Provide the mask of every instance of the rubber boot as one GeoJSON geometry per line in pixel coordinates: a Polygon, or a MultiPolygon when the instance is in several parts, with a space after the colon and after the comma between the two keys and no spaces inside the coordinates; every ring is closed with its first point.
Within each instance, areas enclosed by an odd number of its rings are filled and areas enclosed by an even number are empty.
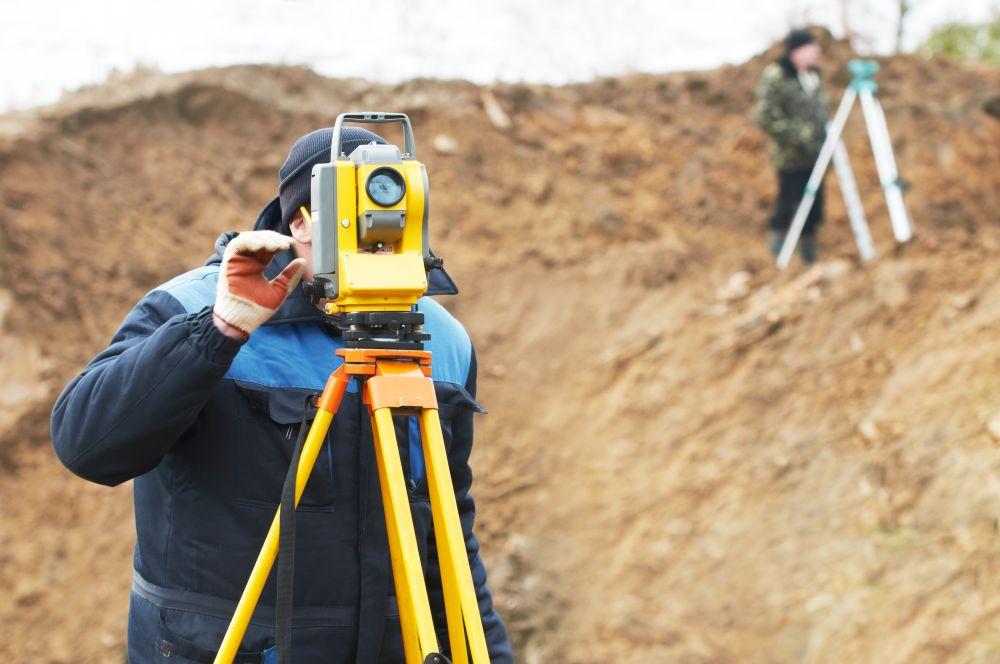
{"type": "Polygon", "coordinates": [[[814,264],[818,258],[818,246],[817,239],[815,234],[803,234],[799,243],[799,253],[804,263],[808,265],[814,264]]]}
{"type": "Polygon", "coordinates": [[[768,248],[774,257],[778,256],[783,245],[785,233],[779,230],[774,229],[770,229],[768,236],[768,248]]]}

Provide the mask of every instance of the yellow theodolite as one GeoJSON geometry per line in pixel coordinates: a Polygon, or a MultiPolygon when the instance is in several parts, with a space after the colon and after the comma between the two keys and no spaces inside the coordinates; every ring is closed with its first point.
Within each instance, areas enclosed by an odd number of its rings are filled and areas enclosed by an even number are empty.
{"type": "MultiPolygon", "coordinates": [[[[403,640],[407,664],[445,663],[436,636],[418,550],[393,421],[394,414],[418,417],[438,551],[452,662],[486,664],[489,659],[450,474],[431,374],[431,353],[422,348],[429,335],[421,331],[423,314],[412,309],[428,287],[427,271],[442,264],[428,248],[428,184],[425,166],[415,159],[415,143],[409,118],[402,113],[348,113],[338,116],[333,131],[331,162],[312,168],[311,213],[302,210],[312,227],[314,281],[303,286],[313,301],[340,319],[345,347],[337,352],[345,362],[333,373],[315,404],[318,411],[300,449],[296,450],[279,507],[215,659],[216,664],[232,663],[280,549],[294,536],[294,512],[350,380],[357,379],[370,414],[403,640]],[[371,144],[359,146],[348,156],[341,151],[341,127],[345,121],[357,123],[401,123],[404,136],[403,153],[394,145],[371,144]]],[[[290,661],[290,613],[282,617],[280,607],[277,628],[279,659],[290,661]]],[[[279,568],[279,608],[284,594],[290,609],[290,570],[284,580],[279,568]]]]}
{"type": "Polygon", "coordinates": [[[427,240],[428,189],[426,167],[416,159],[412,128],[405,114],[343,114],[336,120],[333,135],[334,161],[315,166],[312,173],[313,267],[315,278],[310,287],[313,298],[326,300],[326,313],[389,311],[408,312],[427,289],[426,272],[434,266],[427,240]],[[350,156],[340,152],[339,142],[343,120],[359,122],[401,122],[404,130],[404,152],[393,145],[373,144],[359,146],[350,156]]]}

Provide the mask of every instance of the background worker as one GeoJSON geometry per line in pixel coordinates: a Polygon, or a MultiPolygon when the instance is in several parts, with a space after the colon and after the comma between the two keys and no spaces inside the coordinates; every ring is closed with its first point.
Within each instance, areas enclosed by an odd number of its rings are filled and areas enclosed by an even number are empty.
{"type": "MultiPolygon", "coordinates": [[[[307,397],[318,392],[341,360],[334,352],[343,346],[337,327],[296,286],[302,277],[310,278],[311,230],[297,210],[309,204],[311,167],[329,161],[332,131],[325,128],[298,139],[280,170],[279,195],[264,208],[251,232],[223,234],[207,263],[151,291],[130,311],[109,345],[65,388],[52,413],[52,440],[60,460],[77,475],[111,486],[133,478],[137,535],[128,631],[128,657],[134,663],[169,661],[212,662],[275,511],[307,397]]],[[[352,385],[337,414],[298,508],[293,640],[295,661],[368,664],[403,661],[402,641],[391,573],[386,532],[367,408],[352,385]]],[[[475,513],[469,464],[476,385],[476,357],[465,329],[432,299],[418,302],[432,336],[435,386],[461,521],[492,663],[513,662],[504,624],[494,609],[473,525],[475,513]]],[[[408,424],[396,426],[417,535],[442,648],[447,648],[444,612],[419,432],[408,424]]],[[[239,662],[262,662],[274,645],[275,587],[272,575],[242,644],[239,662]]],[[[345,152],[381,137],[356,128],[343,128],[345,152]]],[[[441,271],[433,271],[428,294],[456,293],[453,282],[441,271]]]]}
{"type": "MultiPolygon", "coordinates": [[[[778,198],[769,225],[768,247],[777,256],[796,210],[803,196],[805,188],[826,136],[827,108],[826,97],[821,84],[818,66],[822,50],[810,31],[796,28],[787,35],[783,55],[764,69],[756,94],[756,113],[758,123],[771,139],[774,164],[777,170],[779,189],[778,198]]],[[[810,264],[816,261],[818,253],[816,234],[823,217],[823,190],[821,186],[808,216],[798,245],[802,259],[810,264]]]]}

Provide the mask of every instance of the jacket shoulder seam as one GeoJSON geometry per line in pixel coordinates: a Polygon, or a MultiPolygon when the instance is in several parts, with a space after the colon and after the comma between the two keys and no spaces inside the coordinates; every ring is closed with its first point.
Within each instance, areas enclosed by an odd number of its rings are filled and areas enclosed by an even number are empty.
{"type": "Polygon", "coordinates": [[[167,294],[174,298],[182,307],[186,313],[193,313],[214,302],[215,286],[207,288],[204,282],[209,279],[217,277],[219,270],[218,266],[202,266],[178,276],[154,288],[148,295],[159,292],[167,294]]]}

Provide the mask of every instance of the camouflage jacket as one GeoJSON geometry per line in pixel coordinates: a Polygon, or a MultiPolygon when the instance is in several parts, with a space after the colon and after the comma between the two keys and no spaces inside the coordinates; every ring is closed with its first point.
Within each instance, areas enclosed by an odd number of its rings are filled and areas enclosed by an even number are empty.
{"type": "Polygon", "coordinates": [[[810,170],[817,158],[826,134],[825,127],[828,118],[825,94],[820,84],[811,94],[805,91],[792,64],[784,59],[769,65],[765,68],[756,93],[756,121],[772,140],[774,163],[779,170],[810,170]]]}

